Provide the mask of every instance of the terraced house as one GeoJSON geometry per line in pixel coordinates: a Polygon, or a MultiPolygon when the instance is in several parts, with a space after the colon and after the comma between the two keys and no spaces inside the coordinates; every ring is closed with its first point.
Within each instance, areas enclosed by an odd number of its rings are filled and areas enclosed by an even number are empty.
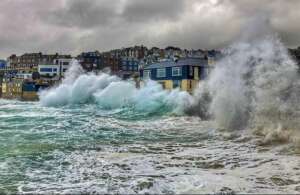
{"type": "Polygon", "coordinates": [[[183,58],[178,60],[172,61],[166,61],[155,63],[143,68],[140,72],[141,78],[143,82],[149,79],[157,81],[162,84],[164,89],[169,89],[179,88],[182,90],[192,93],[198,85],[199,81],[204,80],[208,75],[211,67],[208,64],[208,60],[204,58],[183,58]]]}

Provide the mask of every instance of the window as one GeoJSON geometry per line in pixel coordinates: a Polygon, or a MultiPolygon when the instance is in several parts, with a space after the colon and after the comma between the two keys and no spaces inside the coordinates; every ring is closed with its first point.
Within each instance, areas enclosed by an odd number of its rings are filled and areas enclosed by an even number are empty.
{"type": "Polygon", "coordinates": [[[189,75],[192,76],[193,76],[193,67],[191,66],[189,66],[189,75]]]}
{"type": "Polygon", "coordinates": [[[167,76],[166,75],[166,69],[164,68],[160,68],[162,69],[157,69],[157,77],[159,78],[167,76]]]}
{"type": "Polygon", "coordinates": [[[127,67],[125,66],[122,67],[123,70],[127,70],[127,67]]]}
{"type": "Polygon", "coordinates": [[[52,68],[40,68],[40,72],[52,72],[52,68]]]}
{"type": "Polygon", "coordinates": [[[57,72],[57,68],[53,68],[53,72],[57,72]]]}
{"type": "Polygon", "coordinates": [[[181,76],[182,75],[181,68],[182,67],[173,67],[172,70],[172,76],[181,76]]]}
{"type": "Polygon", "coordinates": [[[150,79],[151,77],[151,71],[149,70],[144,70],[144,74],[143,75],[144,79],[150,79]]]}

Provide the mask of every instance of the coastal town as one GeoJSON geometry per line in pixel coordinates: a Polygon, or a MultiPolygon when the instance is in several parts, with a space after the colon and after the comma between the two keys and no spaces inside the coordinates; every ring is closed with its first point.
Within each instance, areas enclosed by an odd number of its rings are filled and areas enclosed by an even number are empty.
{"type": "MultiPolygon", "coordinates": [[[[45,54],[41,52],[35,53],[26,53],[22,55],[17,55],[13,54],[5,60],[0,60],[0,98],[11,99],[17,99],[27,101],[34,101],[38,100],[38,92],[49,87],[59,84],[64,77],[73,60],[77,60],[85,71],[97,73],[102,72],[108,72],[123,79],[133,79],[139,82],[146,79],[150,79],[155,80],[161,84],[164,89],[171,89],[178,88],[192,93],[199,81],[206,78],[216,62],[224,56],[220,50],[190,50],[169,46],[163,49],[156,47],[148,48],[142,45],[125,48],[112,50],[107,52],[91,51],[93,52],[83,52],[76,56],[68,54],[45,54]]],[[[296,49],[289,49],[290,54],[300,65],[300,47],[296,49]]]]}

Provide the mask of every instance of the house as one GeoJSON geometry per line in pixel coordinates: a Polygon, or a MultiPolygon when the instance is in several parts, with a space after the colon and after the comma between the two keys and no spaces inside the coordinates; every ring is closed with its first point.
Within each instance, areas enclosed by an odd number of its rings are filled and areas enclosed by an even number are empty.
{"type": "Polygon", "coordinates": [[[123,57],[122,60],[122,65],[120,69],[123,71],[138,72],[139,60],[135,58],[129,57],[123,57]]]}
{"type": "Polygon", "coordinates": [[[72,62],[72,58],[57,58],[52,61],[44,63],[39,63],[38,67],[38,71],[40,75],[40,76],[49,77],[53,77],[58,76],[59,78],[63,77],[65,73],[68,69],[70,66],[72,62]]]}
{"type": "Polygon", "coordinates": [[[123,48],[121,52],[121,56],[124,57],[128,57],[140,59],[145,58],[143,57],[147,56],[148,49],[144,46],[143,45],[139,46],[136,46],[127,48],[123,48]]]}
{"type": "Polygon", "coordinates": [[[185,91],[192,93],[197,86],[200,80],[204,80],[208,76],[210,67],[208,65],[208,60],[203,58],[182,58],[175,61],[170,60],[152,64],[143,68],[140,72],[140,76],[142,81],[149,79],[157,81],[162,84],[163,88],[171,90],[171,89],[178,88],[185,91]]]}
{"type": "Polygon", "coordinates": [[[3,78],[2,83],[2,97],[8,99],[21,99],[22,95],[22,87],[23,81],[22,79],[10,78],[3,78]]]}
{"type": "Polygon", "coordinates": [[[57,53],[55,54],[44,54],[40,52],[38,53],[26,53],[20,56],[18,56],[14,54],[9,57],[8,57],[7,61],[10,67],[15,69],[28,71],[35,72],[39,64],[43,63],[44,64],[49,62],[53,62],[53,60],[61,58],[71,58],[71,56],[69,55],[61,55],[57,53]]]}
{"type": "Polygon", "coordinates": [[[138,59],[137,58],[129,57],[123,57],[121,60],[120,71],[116,74],[123,79],[127,79],[132,77],[134,75],[138,75],[139,65],[140,63],[138,59]]]}
{"type": "Polygon", "coordinates": [[[6,66],[6,61],[4,60],[0,60],[0,68],[5,68],[6,66]]]}
{"type": "Polygon", "coordinates": [[[50,61],[49,63],[41,64],[38,65],[38,71],[41,76],[46,77],[54,77],[59,75],[59,71],[60,69],[59,65],[51,63],[50,61]]]}
{"type": "Polygon", "coordinates": [[[15,76],[15,78],[20,79],[24,79],[22,80],[28,79],[32,79],[32,73],[28,73],[18,72],[15,76]]]}
{"type": "Polygon", "coordinates": [[[112,74],[116,74],[120,69],[122,61],[120,57],[110,52],[104,52],[106,53],[102,53],[102,58],[103,60],[101,64],[101,69],[99,70],[107,69],[107,70],[109,69],[110,70],[112,74]]]}
{"type": "Polygon", "coordinates": [[[84,70],[89,71],[96,70],[100,70],[104,68],[103,65],[103,57],[98,50],[93,52],[82,52],[79,56],[78,54],[77,59],[83,68],[84,70]]]}

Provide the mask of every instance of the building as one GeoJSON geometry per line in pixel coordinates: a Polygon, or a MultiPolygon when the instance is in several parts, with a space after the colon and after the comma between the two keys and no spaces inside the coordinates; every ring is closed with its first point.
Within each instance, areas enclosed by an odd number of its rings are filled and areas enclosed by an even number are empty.
{"type": "Polygon", "coordinates": [[[123,57],[122,60],[122,65],[120,69],[120,70],[125,71],[134,72],[138,72],[139,62],[139,60],[135,58],[129,57],[123,57]]]}
{"type": "Polygon", "coordinates": [[[136,46],[127,48],[123,48],[121,51],[121,56],[124,57],[128,57],[132,58],[141,59],[145,57],[146,55],[147,57],[148,48],[142,45],[140,46],[136,46]]]}
{"type": "Polygon", "coordinates": [[[49,87],[49,83],[41,81],[35,81],[31,79],[26,80],[17,78],[3,78],[0,82],[1,83],[0,90],[1,98],[10,99],[17,99],[27,101],[36,101],[39,99],[38,95],[38,91],[49,87]]]}
{"type": "Polygon", "coordinates": [[[56,64],[54,64],[50,62],[49,63],[41,64],[38,65],[38,70],[39,74],[43,77],[54,77],[59,76],[60,66],[56,64]]]}
{"type": "Polygon", "coordinates": [[[87,71],[100,70],[104,68],[103,65],[103,58],[99,51],[95,51],[93,52],[84,52],[77,56],[77,59],[83,68],[83,69],[87,71]]]}
{"type": "Polygon", "coordinates": [[[3,78],[2,85],[2,98],[11,99],[21,99],[22,95],[22,87],[23,81],[22,79],[18,79],[14,78],[13,79],[7,78],[3,78]]]}
{"type": "Polygon", "coordinates": [[[35,81],[24,81],[22,85],[22,95],[21,99],[24,101],[35,101],[39,100],[38,92],[41,90],[42,90],[49,87],[49,84],[47,83],[39,83],[35,81]]]}
{"type": "Polygon", "coordinates": [[[110,70],[112,74],[117,74],[120,70],[120,66],[121,68],[122,61],[121,57],[117,56],[116,56],[113,54],[109,52],[104,52],[102,58],[103,56],[102,66],[101,64],[102,69],[101,70],[105,69],[109,69],[110,70]]]}
{"type": "Polygon", "coordinates": [[[59,79],[63,77],[65,73],[71,65],[73,59],[68,56],[64,56],[61,58],[56,58],[53,60],[52,61],[39,63],[38,68],[38,72],[40,76],[44,77],[48,77],[48,78],[57,76],[59,79]]]}
{"type": "Polygon", "coordinates": [[[0,69],[5,68],[7,64],[5,60],[0,60],[0,69]]]}
{"type": "Polygon", "coordinates": [[[22,73],[18,72],[15,76],[15,78],[20,79],[27,80],[25,79],[29,80],[27,79],[32,79],[32,73],[22,73]]]}
{"type": "Polygon", "coordinates": [[[55,54],[44,54],[40,52],[38,53],[26,53],[20,56],[18,56],[14,54],[9,57],[8,58],[7,60],[11,68],[26,70],[36,71],[37,68],[39,64],[44,63],[52,62],[56,59],[63,58],[71,58],[71,56],[69,55],[61,55],[57,53],[55,54]]]}
{"type": "Polygon", "coordinates": [[[139,65],[140,63],[138,59],[130,57],[123,57],[121,60],[121,64],[119,70],[118,76],[124,79],[126,79],[130,78],[134,75],[138,75],[139,65]]]}
{"type": "Polygon", "coordinates": [[[148,66],[144,67],[144,69],[140,70],[140,74],[142,82],[148,79],[157,81],[162,84],[164,89],[169,89],[179,88],[186,91],[192,93],[197,86],[200,80],[204,80],[208,76],[210,67],[208,65],[208,60],[203,58],[182,58],[175,61],[170,60],[152,64],[148,66]]]}
{"type": "Polygon", "coordinates": [[[183,57],[182,54],[182,50],[180,48],[171,46],[169,46],[165,48],[164,53],[165,54],[165,58],[172,59],[175,57],[183,57]]]}

